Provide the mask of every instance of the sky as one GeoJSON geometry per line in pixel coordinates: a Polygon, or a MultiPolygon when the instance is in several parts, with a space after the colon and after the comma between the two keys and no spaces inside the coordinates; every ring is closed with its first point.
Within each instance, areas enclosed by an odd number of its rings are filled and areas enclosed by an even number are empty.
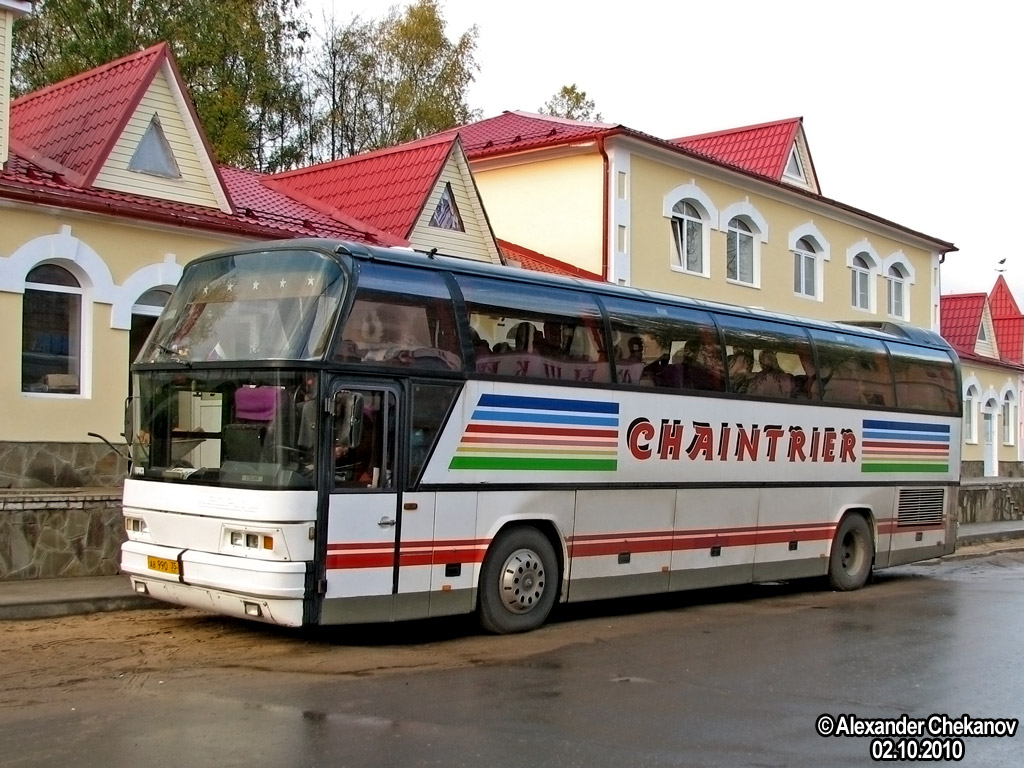
{"type": "MultiPolygon", "coordinates": [[[[509,109],[535,112],[564,85],[573,83],[593,100],[603,119],[666,139],[801,116],[821,190],[825,196],[953,244],[960,250],[947,256],[942,268],[942,293],[990,291],[1001,269],[1019,304],[1024,307],[1024,245],[1012,241],[1024,212],[1024,175],[1024,133],[1021,129],[1021,78],[1024,73],[1024,3],[984,0],[958,4],[947,0],[862,0],[856,3],[821,0],[739,0],[674,4],[663,0],[520,0],[512,4],[483,0],[439,0],[450,38],[477,26],[479,72],[469,91],[468,104],[488,118],[509,109]]],[[[382,17],[402,0],[304,0],[315,25],[328,13],[344,24],[356,14],[365,19],[382,17]]]]}

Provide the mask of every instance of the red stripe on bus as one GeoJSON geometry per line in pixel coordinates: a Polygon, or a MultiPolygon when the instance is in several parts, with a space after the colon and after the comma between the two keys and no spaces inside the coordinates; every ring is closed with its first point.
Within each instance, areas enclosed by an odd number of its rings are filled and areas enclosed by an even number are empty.
{"type": "Polygon", "coordinates": [[[466,428],[466,433],[502,434],[517,435],[545,435],[568,436],[586,436],[612,438],[618,439],[618,431],[600,428],[565,428],[491,425],[470,423],[466,428]]]}

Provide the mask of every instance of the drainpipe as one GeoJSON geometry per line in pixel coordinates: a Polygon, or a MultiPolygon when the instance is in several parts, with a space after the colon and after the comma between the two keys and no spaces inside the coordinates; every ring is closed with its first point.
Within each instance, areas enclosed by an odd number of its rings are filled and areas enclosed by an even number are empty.
{"type": "Polygon", "coordinates": [[[610,215],[609,211],[612,181],[609,176],[610,163],[606,148],[604,134],[597,137],[597,145],[603,161],[603,173],[605,181],[602,198],[602,262],[601,273],[605,281],[609,283],[609,246],[610,240],[609,235],[610,215]]]}

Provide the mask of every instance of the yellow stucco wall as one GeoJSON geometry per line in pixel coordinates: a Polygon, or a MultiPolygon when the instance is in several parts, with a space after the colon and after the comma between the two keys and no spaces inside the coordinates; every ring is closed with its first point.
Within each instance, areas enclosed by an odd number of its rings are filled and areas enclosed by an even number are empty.
{"type": "Polygon", "coordinates": [[[975,425],[973,440],[969,428],[970,421],[965,413],[964,424],[963,461],[984,462],[986,447],[984,412],[986,404],[993,399],[995,403],[993,422],[994,439],[998,462],[1018,462],[1020,438],[1019,417],[1020,382],[1016,372],[963,360],[962,369],[965,396],[969,387],[974,386],[979,394],[975,397],[974,416],[975,425]],[[1005,440],[1001,407],[1007,390],[1014,394],[1014,407],[1011,419],[1014,423],[1010,445],[1005,440]]]}
{"type": "Polygon", "coordinates": [[[496,236],[595,273],[602,273],[602,248],[604,166],[601,156],[595,151],[586,154],[554,158],[511,167],[489,167],[485,164],[474,164],[473,172],[491,224],[496,236]]]}
{"type": "Polygon", "coordinates": [[[182,229],[163,228],[106,217],[73,214],[38,207],[6,205],[0,209],[0,327],[7,329],[0,336],[0,358],[11,363],[0,367],[0,402],[4,411],[0,423],[0,441],[23,442],[89,442],[86,432],[93,431],[115,439],[122,429],[124,400],[127,394],[129,330],[111,327],[115,305],[109,302],[115,298],[124,310],[144,291],[162,284],[156,271],[172,275],[175,267],[239,240],[195,233],[182,229]],[[21,358],[23,297],[16,284],[41,255],[85,275],[96,284],[82,292],[88,344],[83,344],[82,395],[33,394],[21,392],[21,358]],[[155,277],[140,283],[139,272],[147,268],[155,277]]]}
{"type": "Polygon", "coordinates": [[[630,159],[630,273],[632,286],[818,318],[855,320],[886,316],[886,282],[875,276],[876,314],[851,307],[851,272],[847,265],[847,249],[866,238],[881,260],[900,250],[915,270],[916,283],[906,285],[912,324],[930,328],[932,313],[931,252],[855,227],[789,200],[781,201],[633,153],[630,159]],[[672,270],[674,251],[670,220],[664,216],[665,196],[676,187],[693,182],[707,195],[720,212],[739,202],[748,202],[763,216],[768,226],[767,241],[760,244],[760,289],[736,284],[726,281],[726,232],[713,227],[710,233],[710,278],[672,270]],[[830,245],[830,260],[824,263],[821,302],[794,293],[794,258],[789,246],[791,231],[811,222],[830,245]]]}

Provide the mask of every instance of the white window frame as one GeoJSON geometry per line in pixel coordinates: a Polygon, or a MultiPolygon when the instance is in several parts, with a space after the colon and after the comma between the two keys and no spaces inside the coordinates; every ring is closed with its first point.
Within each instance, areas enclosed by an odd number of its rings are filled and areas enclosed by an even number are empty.
{"type": "MultiPolygon", "coordinates": [[[[798,254],[804,257],[813,259],[814,280],[813,293],[807,293],[797,290],[794,284],[794,295],[800,298],[812,300],[820,302],[824,300],[824,262],[830,261],[830,244],[812,222],[808,222],[788,232],[789,251],[794,254],[794,282],[796,278],[796,259],[798,254]],[[813,247],[809,252],[798,245],[802,240],[808,243],[813,247]]],[[[801,287],[805,282],[801,281],[801,287]]]]}
{"type": "Polygon", "coordinates": [[[1017,410],[1016,393],[1011,383],[1008,383],[1003,389],[1001,396],[1002,436],[1002,444],[1005,446],[1014,446],[1016,443],[1017,421],[1017,410]]]}
{"type": "MultiPolygon", "coordinates": [[[[78,353],[74,356],[76,369],[72,372],[78,379],[77,392],[61,392],[29,391],[22,389],[24,372],[19,369],[19,388],[21,396],[66,399],[76,399],[85,397],[87,384],[85,376],[87,369],[87,354],[91,354],[91,349],[88,343],[92,329],[88,319],[91,309],[87,288],[88,284],[74,264],[61,259],[48,259],[36,263],[31,269],[46,266],[54,266],[63,269],[77,282],[77,286],[67,286],[29,281],[27,274],[23,291],[29,291],[64,294],[78,296],[78,318],[72,317],[69,332],[75,331],[75,338],[69,338],[69,347],[78,353]]],[[[21,316],[24,323],[25,301],[27,300],[23,292],[21,316]]],[[[23,346],[20,351],[23,355],[25,351],[23,346]]]]}
{"type": "Polygon", "coordinates": [[[718,210],[710,198],[701,188],[692,181],[690,183],[673,188],[663,199],[663,214],[669,221],[669,239],[670,267],[673,271],[706,278],[711,278],[710,234],[719,219],[718,210]],[[692,206],[697,212],[702,225],[701,230],[701,269],[697,271],[687,269],[685,262],[681,262],[677,245],[674,220],[680,217],[675,208],[678,203],[686,203],[692,206]]]}
{"type": "Polygon", "coordinates": [[[981,397],[981,386],[972,376],[965,384],[963,424],[963,434],[964,442],[968,444],[978,444],[978,424],[979,408],[981,397]]]}
{"type": "Polygon", "coordinates": [[[730,205],[720,213],[720,229],[726,232],[726,252],[725,256],[726,282],[736,285],[760,289],[761,285],[761,263],[762,251],[761,246],[767,242],[769,229],[766,219],[750,202],[747,200],[730,205]],[[734,233],[738,236],[750,234],[751,240],[752,262],[752,281],[748,282],[738,279],[739,271],[737,267],[737,278],[730,278],[728,272],[728,240],[734,233]],[[734,228],[732,222],[736,220],[740,221],[751,231],[743,233],[734,228]]]}
{"type": "Polygon", "coordinates": [[[901,321],[909,322],[911,307],[911,287],[915,282],[915,272],[911,263],[900,250],[886,258],[882,264],[882,268],[886,281],[886,295],[887,303],[886,308],[888,316],[901,321]],[[893,301],[893,295],[899,285],[902,301],[900,307],[895,307],[893,301]]]}
{"type": "Polygon", "coordinates": [[[847,251],[847,265],[850,270],[851,280],[851,307],[856,311],[867,312],[872,314],[876,313],[876,299],[875,278],[879,272],[882,263],[875,250],[866,240],[862,240],[850,247],[847,251]],[[860,297],[862,288],[865,295],[866,306],[860,305],[860,297]]]}

